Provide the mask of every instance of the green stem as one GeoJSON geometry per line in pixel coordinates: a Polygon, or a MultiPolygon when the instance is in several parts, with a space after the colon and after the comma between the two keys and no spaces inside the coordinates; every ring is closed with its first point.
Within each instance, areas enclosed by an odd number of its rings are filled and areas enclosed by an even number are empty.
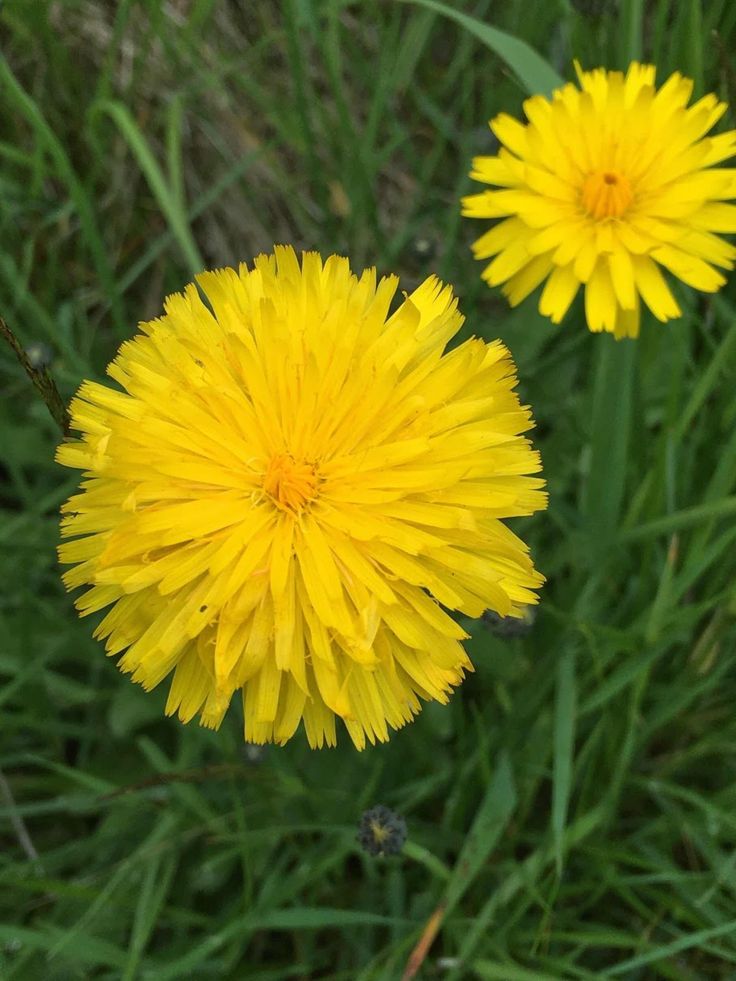
{"type": "Polygon", "coordinates": [[[594,383],[589,469],[583,492],[582,509],[593,552],[598,559],[606,550],[616,536],[624,495],[628,464],[635,365],[636,343],[629,340],[617,341],[608,335],[596,338],[597,360],[594,383]]]}

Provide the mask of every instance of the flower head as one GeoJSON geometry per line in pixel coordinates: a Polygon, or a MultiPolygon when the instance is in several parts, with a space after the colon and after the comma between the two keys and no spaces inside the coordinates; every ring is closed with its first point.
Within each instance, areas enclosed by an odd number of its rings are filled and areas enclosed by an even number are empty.
{"type": "Polygon", "coordinates": [[[343,258],[304,254],[301,265],[291,248],[276,248],[275,255],[256,258],[254,267],[206,272],[197,278],[208,306],[193,285],[166,300],[165,313],[122,347],[107,371],[124,391],[85,381],[71,405],[73,425],[83,436],[58,448],[59,462],[85,471],[80,490],[63,507],[61,561],[76,565],[63,576],[67,587],[91,586],[76,602],[82,616],[110,606],[96,631],[123,670],[149,690],[173,673],[166,711],[217,729],[235,692],[243,691],[246,740],[255,743],[288,741],[303,718],[310,745],[335,744],[335,716],[342,718],[356,746],[382,739],[416,715],[422,698],[443,701],[471,666],[460,641],[467,635],[445,608],[477,617],[488,607],[503,615],[520,615],[542,581],[520,540],[499,520],[545,507],[538,455],[522,435],[533,423],[516,396],[514,367],[504,346],[473,339],[444,352],[463,321],[450,289],[431,277],[389,315],[397,278],[376,279],[373,269],[356,278],[343,258]]]}
{"type": "Polygon", "coordinates": [[[585,289],[586,320],[591,331],[612,331],[617,338],[639,334],[640,297],[661,322],[681,314],[660,267],[699,290],[714,293],[726,281],[717,268],[733,269],[736,249],[716,234],[736,231],[736,206],[724,202],[736,196],[736,170],[713,166],[736,155],[736,130],[709,137],[705,136],[728,108],[712,94],[687,107],[694,83],[676,72],[656,91],[654,66],[632,63],[626,74],[600,69],[584,73],[576,63],[580,89],[571,83],[554,92],[551,100],[538,95],[525,101],[526,126],[503,113],[490,123],[502,146],[497,156],[476,158],[471,177],[502,189],[467,196],[463,201],[464,214],[471,217],[501,219],[473,245],[477,259],[492,259],[481,275],[492,287],[504,283],[503,292],[514,306],[546,280],[539,304],[540,312],[559,324],[582,284],[585,289]]]}

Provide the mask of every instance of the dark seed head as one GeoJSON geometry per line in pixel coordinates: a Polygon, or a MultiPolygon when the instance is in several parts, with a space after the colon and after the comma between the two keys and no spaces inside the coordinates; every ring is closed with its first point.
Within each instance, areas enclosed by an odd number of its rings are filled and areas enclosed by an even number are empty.
{"type": "Polygon", "coordinates": [[[415,259],[421,262],[427,262],[434,258],[437,250],[437,243],[436,239],[428,235],[422,235],[415,236],[411,243],[411,250],[415,259]]]}
{"type": "Polygon", "coordinates": [[[521,618],[511,617],[502,617],[492,611],[488,610],[482,615],[483,622],[490,628],[491,632],[500,637],[508,638],[526,635],[531,630],[536,616],[534,608],[528,607],[521,618]]]}
{"type": "Polygon", "coordinates": [[[384,856],[398,854],[407,838],[407,829],[405,820],[399,815],[383,805],[377,805],[363,813],[359,825],[357,840],[364,850],[372,856],[384,856]]]}
{"type": "Polygon", "coordinates": [[[37,369],[42,369],[47,367],[51,364],[54,355],[52,349],[47,345],[39,341],[34,341],[26,347],[25,352],[32,366],[37,369]]]}
{"type": "Polygon", "coordinates": [[[268,747],[264,745],[245,742],[243,746],[242,753],[247,763],[255,765],[262,763],[267,755],[268,747]]]}

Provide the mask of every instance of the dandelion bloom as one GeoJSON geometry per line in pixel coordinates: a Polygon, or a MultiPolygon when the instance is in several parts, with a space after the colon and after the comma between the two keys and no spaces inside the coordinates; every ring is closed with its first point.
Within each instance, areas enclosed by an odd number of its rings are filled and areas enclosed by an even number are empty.
{"type": "Polygon", "coordinates": [[[625,74],[601,69],[584,73],[576,63],[580,89],[571,83],[554,92],[551,100],[538,95],[525,101],[526,126],[503,113],[489,124],[502,145],[497,156],[476,158],[471,175],[475,180],[502,188],[464,197],[462,210],[467,217],[501,219],[473,244],[478,259],[493,258],[481,275],[492,287],[503,283],[503,291],[513,306],[519,303],[546,279],[538,309],[556,323],[561,321],[582,284],[585,288],[585,314],[590,331],[612,331],[617,338],[639,334],[640,297],[661,322],[681,314],[660,266],[695,289],[716,292],[726,281],[717,268],[733,269],[736,249],[717,235],[736,231],[736,206],[723,202],[736,197],[736,169],[713,167],[736,154],[736,131],[705,137],[728,107],[712,93],[687,108],[694,83],[676,72],[656,91],[654,66],[633,63],[625,74]]]}
{"type": "Polygon", "coordinates": [[[107,371],[124,391],[85,381],[71,405],[72,424],[83,436],[59,447],[59,462],[85,471],[80,490],[63,507],[61,560],[76,565],[63,576],[67,587],[92,585],[76,602],[82,615],[111,606],[95,632],[126,673],[149,690],[173,672],[166,712],[217,729],[236,690],[242,690],[247,741],[285,743],[303,720],[312,747],[335,743],[335,716],[341,717],[358,749],[410,721],[424,699],[443,701],[471,666],[460,641],[467,635],[443,607],[477,617],[487,609],[518,617],[542,581],[523,544],[499,519],[533,512],[545,506],[538,455],[521,434],[533,427],[530,412],[515,396],[515,369],[505,347],[473,338],[446,353],[444,348],[463,322],[451,290],[430,277],[389,316],[398,280],[391,276],[376,283],[375,269],[354,277],[345,258],[305,253],[300,264],[292,248],[277,247],[274,256],[259,256],[253,267],[206,272],[197,278],[209,307],[192,284],[166,301],[164,314],[123,345],[107,371]]]}

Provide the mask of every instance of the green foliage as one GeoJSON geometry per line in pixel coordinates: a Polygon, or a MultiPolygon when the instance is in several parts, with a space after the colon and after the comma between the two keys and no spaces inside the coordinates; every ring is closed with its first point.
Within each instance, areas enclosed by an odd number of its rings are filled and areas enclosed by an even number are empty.
{"type": "Polygon", "coordinates": [[[560,329],[539,318],[532,299],[515,312],[482,283],[467,246],[479,229],[458,217],[471,156],[492,149],[486,121],[499,110],[518,113],[532,72],[570,77],[573,64],[621,66],[635,53],[658,61],[660,79],[677,67],[734,103],[736,6],[728,1],[530,0],[525,4],[291,0],[287,3],[7,0],[0,13],[0,313],[26,346],[42,344],[51,373],[67,399],[83,377],[100,377],[117,346],[199,267],[235,263],[283,241],[399,272],[407,290],[432,271],[455,284],[470,332],[507,341],[519,365],[522,397],[533,404],[551,498],[550,511],[522,524],[547,583],[535,621],[512,638],[484,622],[468,624],[476,670],[446,708],[433,705],[389,743],[357,755],[345,737],[336,751],[310,752],[298,738],[284,748],[245,748],[235,712],[217,735],[162,718],[165,692],[142,693],[108,662],[61,586],[55,559],[58,507],[75,483],[52,462],[58,432],[8,347],[0,348],[0,800],[4,849],[0,865],[0,975],[5,979],[328,979],[396,981],[437,909],[442,923],[418,976],[463,979],[726,979],[736,974],[736,713],[736,528],[736,279],[715,299],[679,291],[684,318],[665,327],[648,321],[637,344],[589,335],[575,310],[560,329]],[[354,838],[361,812],[379,801],[405,816],[410,836],[401,856],[379,861],[361,853],[354,838]]]}

